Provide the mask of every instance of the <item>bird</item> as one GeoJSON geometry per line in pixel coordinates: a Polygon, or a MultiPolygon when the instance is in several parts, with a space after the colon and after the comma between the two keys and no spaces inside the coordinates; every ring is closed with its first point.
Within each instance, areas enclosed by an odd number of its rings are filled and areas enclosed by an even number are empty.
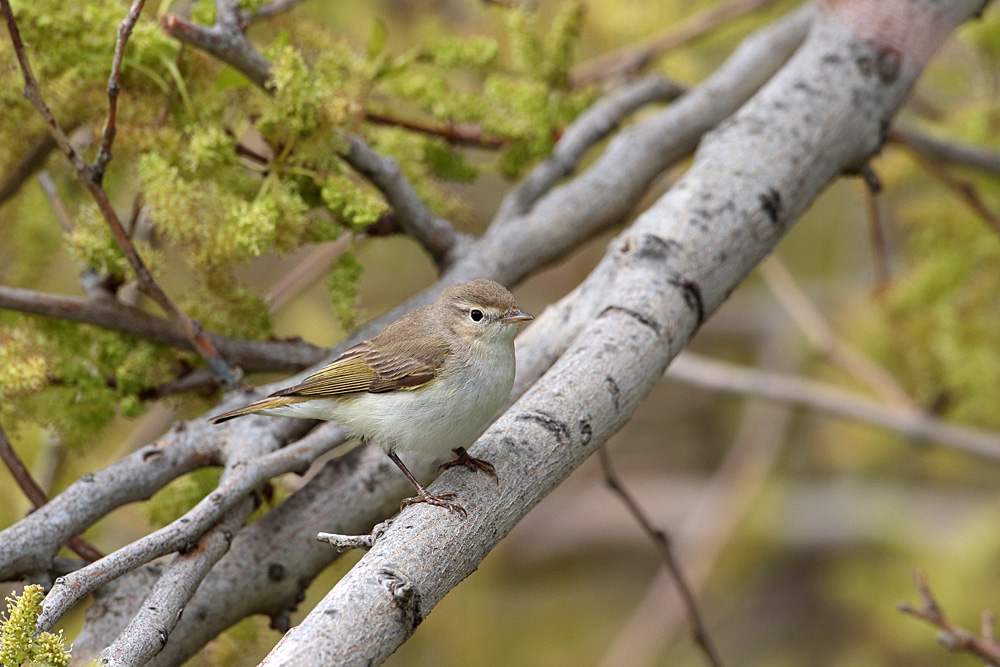
{"type": "Polygon", "coordinates": [[[400,507],[423,502],[466,515],[453,493],[431,494],[409,471],[398,454],[410,453],[434,460],[452,451],[457,457],[439,467],[443,469],[460,465],[485,472],[498,481],[494,466],[490,462],[470,456],[466,449],[483,431],[512,390],[516,370],[514,339],[520,325],[534,317],[521,311],[513,295],[502,285],[491,280],[479,279],[446,287],[435,301],[416,309],[394,321],[375,336],[348,349],[333,362],[293,386],[278,391],[264,399],[211,418],[213,424],[250,414],[336,421],[348,427],[364,441],[376,442],[416,489],[417,495],[403,500],[400,507]]]}

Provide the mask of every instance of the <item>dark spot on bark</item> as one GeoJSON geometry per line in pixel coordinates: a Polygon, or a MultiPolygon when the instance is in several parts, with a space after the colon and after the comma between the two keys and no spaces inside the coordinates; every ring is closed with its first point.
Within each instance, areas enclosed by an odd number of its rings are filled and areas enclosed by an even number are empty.
{"type": "Polygon", "coordinates": [[[833,53],[828,53],[822,57],[822,62],[829,64],[837,64],[841,62],[841,58],[839,54],[833,53]]]}
{"type": "Polygon", "coordinates": [[[529,421],[538,424],[551,433],[556,437],[558,442],[562,445],[568,444],[571,438],[570,437],[569,429],[565,423],[552,415],[541,411],[533,411],[523,413],[517,416],[516,421],[529,421]]]}
{"type": "Polygon", "coordinates": [[[666,259],[678,245],[674,240],[667,240],[652,234],[643,234],[639,239],[639,246],[636,250],[636,255],[639,257],[661,260],[666,259]]]}
{"type": "Polygon", "coordinates": [[[686,304],[697,315],[697,323],[700,328],[705,319],[705,310],[700,288],[698,284],[694,281],[680,278],[676,278],[669,281],[674,285],[682,289],[682,293],[686,304]]]}
{"type": "Polygon", "coordinates": [[[627,308],[616,306],[608,306],[598,314],[598,318],[603,317],[611,312],[622,313],[636,320],[642,324],[650,328],[659,336],[661,332],[659,323],[654,319],[648,316],[633,310],[627,308]]]}
{"type": "Polygon", "coordinates": [[[285,567],[279,563],[273,563],[268,566],[267,576],[271,581],[278,582],[284,578],[285,574],[285,567]]]}
{"type": "Polygon", "coordinates": [[[187,424],[184,422],[175,422],[173,425],[173,431],[176,433],[184,433],[187,429],[187,424]]]}
{"type": "Polygon", "coordinates": [[[874,72],[875,66],[871,57],[867,55],[861,55],[856,58],[856,64],[861,74],[866,77],[870,76],[874,72]]]}
{"type": "Polygon", "coordinates": [[[608,386],[608,390],[611,397],[614,408],[616,412],[621,408],[619,402],[620,398],[620,388],[616,381],[610,375],[606,375],[605,380],[608,386]]]}
{"type": "Polygon", "coordinates": [[[632,248],[632,244],[631,237],[627,237],[622,244],[620,250],[622,253],[626,253],[630,252],[632,248]]]}
{"type": "Polygon", "coordinates": [[[585,419],[581,419],[580,423],[581,445],[587,445],[591,441],[593,432],[591,424],[585,419]]]}
{"type": "Polygon", "coordinates": [[[92,473],[88,473],[81,476],[80,481],[86,483],[93,483],[95,480],[95,475],[92,473]]]}
{"type": "Polygon", "coordinates": [[[145,461],[162,456],[162,451],[155,447],[148,447],[143,450],[142,456],[142,460],[145,461]]]}
{"type": "Polygon", "coordinates": [[[763,209],[768,216],[772,223],[778,223],[782,205],[780,193],[773,187],[768,189],[766,193],[757,195],[763,209]]]}
{"type": "Polygon", "coordinates": [[[884,84],[890,84],[895,81],[898,77],[901,66],[901,55],[898,50],[890,46],[885,46],[879,52],[877,62],[877,69],[879,77],[884,84]]]}

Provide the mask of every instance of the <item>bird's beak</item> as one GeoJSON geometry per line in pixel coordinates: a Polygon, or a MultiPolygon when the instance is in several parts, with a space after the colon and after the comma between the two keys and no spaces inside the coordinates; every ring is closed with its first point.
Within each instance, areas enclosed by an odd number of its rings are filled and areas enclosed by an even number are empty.
{"type": "Polygon", "coordinates": [[[514,311],[506,314],[499,320],[503,323],[516,323],[529,321],[534,319],[532,315],[519,311],[514,311]]]}

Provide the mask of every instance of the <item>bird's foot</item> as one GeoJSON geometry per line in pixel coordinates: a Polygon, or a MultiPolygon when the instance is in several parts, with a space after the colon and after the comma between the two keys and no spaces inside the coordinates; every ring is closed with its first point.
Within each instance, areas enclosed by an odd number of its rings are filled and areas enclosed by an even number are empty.
{"type": "Polygon", "coordinates": [[[464,466],[474,471],[477,470],[483,471],[492,477],[497,484],[498,482],[498,476],[493,465],[488,461],[470,456],[463,446],[453,450],[456,455],[456,459],[444,463],[439,466],[437,470],[442,471],[457,466],[464,466]]]}
{"type": "Polygon", "coordinates": [[[412,504],[423,503],[446,508],[450,511],[454,511],[464,516],[468,515],[466,511],[461,505],[453,501],[457,496],[453,493],[445,493],[436,495],[429,492],[421,487],[417,489],[419,494],[413,497],[407,498],[402,501],[400,507],[401,512],[406,507],[412,504]]]}

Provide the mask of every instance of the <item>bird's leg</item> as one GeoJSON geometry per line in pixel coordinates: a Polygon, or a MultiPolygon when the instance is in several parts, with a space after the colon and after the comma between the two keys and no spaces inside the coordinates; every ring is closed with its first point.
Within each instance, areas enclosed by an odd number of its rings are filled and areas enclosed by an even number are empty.
{"type": "Polygon", "coordinates": [[[459,447],[452,450],[456,455],[456,459],[441,464],[438,469],[442,471],[457,466],[463,466],[473,470],[480,470],[490,475],[498,484],[498,478],[494,465],[483,459],[475,458],[468,454],[467,450],[463,447],[459,447]]]}
{"type": "Polygon", "coordinates": [[[409,505],[424,502],[433,505],[447,508],[448,510],[455,511],[465,516],[467,511],[460,505],[453,500],[457,496],[452,493],[447,493],[436,495],[432,494],[421,485],[394,452],[387,452],[388,456],[404,474],[417,491],[418,495],[414,497],[407,498],[402,501],[400,507],[401,510],[409,505]]]}

